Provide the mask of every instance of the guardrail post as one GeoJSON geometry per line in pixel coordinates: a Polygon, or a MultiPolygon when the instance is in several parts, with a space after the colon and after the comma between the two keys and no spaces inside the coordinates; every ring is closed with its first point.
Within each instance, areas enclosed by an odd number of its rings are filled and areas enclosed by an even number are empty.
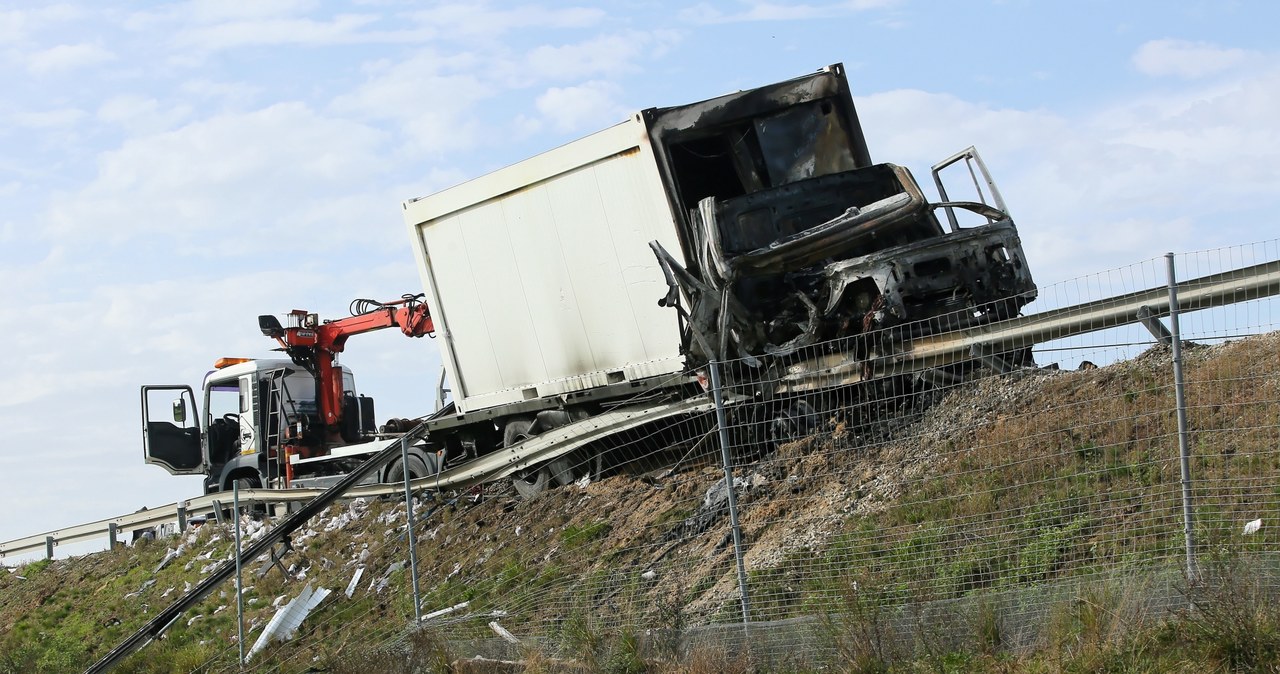
{"type": "Polygon", "coordinates": [[[53,536],[46,536],[46,559],[51,560],[53,559],[53,550],[56,544],[55,540],[53,536]]]}
{"type": "Polygon", "coordinates": [[[1175,387],[1175,395],[1180,463],[1187,579],[1192,583],[1198,582],[1199,577],[1195,554],[1192,482],[1190,470],[1190,457],[1188,424],[1183,369],[1175,263],[1175,255],[1171,252],[1166,254],[1173,372],[1175,387]]]}
{"type": "Polygon", "coordinates": [[[176,511],[177,515],[177,532],[179,535],[185,531],[187,527],[187,515],[185,506],[178,506],[176,511]]]}
{"type": "Polygon", "coordinates": [[[407,514],[407,538],[409,550],[415,620],[415,626],[420,625],[422,620],[420,594],[416,560],[415,520],[411,490],[411,474],[409,469],[407,437],[402,437],[400,442],[401,446],[402,469],[404,480],[405,503],[407,514]]]}
{"type": "Polygon", "coordinates": [[[118,528],[116,523],[108,523],[109,550],[112,550],[116,548],[117,544],[117,536],[118,528]]]}
{"type": "Polygon", "coordinates": [[[742,544],[742,539],[737,507],[733,472],[730,455],[729,445],[718,362],[713,360],[709,364],[716,414],[728,499],[728,506],[733,537],[738,579],[740,590],[742,615],[744,625],[750,622],[749,613],[749,599],[742,544]]]}
{"type": "Polygon", "coordinates": [[[238,629],[237,640],[239,651],[239,662],[242,667],[245,661],[244,630],[243,590],[242,573],[242,542],[239,503],[239,479],[233,482],[233,498],[235,538],[236,578],[236,605],[238,621],[238,629]]]}

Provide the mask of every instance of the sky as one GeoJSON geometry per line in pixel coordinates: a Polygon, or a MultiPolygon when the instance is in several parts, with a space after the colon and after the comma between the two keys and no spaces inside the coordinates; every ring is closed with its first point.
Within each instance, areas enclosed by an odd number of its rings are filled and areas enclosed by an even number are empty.
{"type": "MultiPolygon", "coordinates": [[[[403,203],[612,125],[638,109],[691,102],[804,74],[843,61],[874,160],[905,165],[925,184],[931,164],[969,145],[978,146],[1018,224],[1030,266],[1044,284],[1163,254],[1273,239],[1280,189],[1280,53],[1274,36],[1280,5],[1267,2],[817,0],[808,3],[623,0],[599,5],[546,3],[259,0],[156,3],[99,1],[0,3],[0,369],[0,542],[200,495],[200,478],[175,477],[142,461],[139,389],[142,384],[199,384],[218,356],[271,356],[255,317],[301,308],[340,318],[353,298],[390,299],[422,289],[401,213],[403,203]]],[[[387,332],[353,338],[343,359],[383,416],[419,416],[433,409],[439,359],[431,343],[387,332]]]]}

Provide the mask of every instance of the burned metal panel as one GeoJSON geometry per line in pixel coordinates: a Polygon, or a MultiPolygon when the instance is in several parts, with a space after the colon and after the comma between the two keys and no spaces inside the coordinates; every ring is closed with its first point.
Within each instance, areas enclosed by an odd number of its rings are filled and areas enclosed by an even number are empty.
{"type": "Polygon", "coordinates": [[[870,157],[842,66],[837,64],[803,77],[683,106],[647,109],[641,113],[652,141],[671,205],[686,240],[682,242],[688,253],[691,213],[704,198],[729,199],[805,179],[870,166],[870,157]]]}
{"type": "Polygon", "coordinates": [[[724,200],[704,198],[693,218],[691,269],[679,268],[671,257],[655,247],[671,288],[663,303],[678,303],[682,292],[691,305],[683,315],[688,335],[684,350],[694,363],[743,357],[753,363],[764,357],[789,355],[809,345],[915,321],[935,319],[929,329],[942,330],[1013,316],[1035,296],[1035,287],[1025,261],[1015,226],[1004,212],[982,204],[954,203],[946,205],[975,211],[989,220],[989,225],[944,233],[933,211],[943,205],[929,204],[906,169],[885,163],[807,180],[724,200]]]}

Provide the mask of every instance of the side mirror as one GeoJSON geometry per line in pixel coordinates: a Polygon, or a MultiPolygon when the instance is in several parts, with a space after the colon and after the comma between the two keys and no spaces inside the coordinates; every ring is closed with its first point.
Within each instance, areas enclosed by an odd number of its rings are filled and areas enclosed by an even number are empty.
{"type": "Polygon", "coordinates": [[[185,400],[180,398],[172,402],[172,415],[175,423],[182,424],[186,422],[186,411],[185,400]]]}

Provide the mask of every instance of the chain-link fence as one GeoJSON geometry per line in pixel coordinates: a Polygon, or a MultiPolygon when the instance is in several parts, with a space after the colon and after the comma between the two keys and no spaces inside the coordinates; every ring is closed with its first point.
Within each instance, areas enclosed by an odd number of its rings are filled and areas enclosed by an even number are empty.
{"type": "MultiPolygon", "coordinates": [[[[870,312],[844,339],[765,359],[747,358],[700,366],[665,387],[696,398],[699,404],[619,433],[607,433],[544,466],[517,474],[518,491],[509,482],[452,493],[417,492],[413,555],[404,526],[405,508],[391,509],[346,558],[395,559],[407,564],[369,573],[307,619],[295,643],[343,638],[344,625],[376,615],[355,641],[392,650],[421,647],[421,634],[432,634],[455,655],[593,660],[625,653],[654,658],[742,657],[761,667],[905,658],[957,649],[1020,651],[1050,642],[1083,610],[1105,613],[1115,625],[1137,627],[1186,607],[1199,587],[1214,587],[1228,568],[1247,567],[1259,591],[1273,592],[1280,562],[1280,347],[1272,289],[1250,285],[1262,265],[1280,260],[1280,242],[1163,257],[1042,288],[1023,314],[1061,314],[1049,327],[1023,324],[1027,338],[982,332],[1003,310],[998,305],[906,324],[870,312]],[[1141,322],[1079,308],[1119,296],[1142,303],[1141,322]],[[940,326],[968,326],[940,336],[940,326]]],[[[628,414],[669,403],[640,397],[606,411],[628,414]]],[[[265,660],[273,668],[308,651],[297,648],[265,660]]],[[[204,666],[216,670],[229,660],[225,652],[204,666]]]]}

